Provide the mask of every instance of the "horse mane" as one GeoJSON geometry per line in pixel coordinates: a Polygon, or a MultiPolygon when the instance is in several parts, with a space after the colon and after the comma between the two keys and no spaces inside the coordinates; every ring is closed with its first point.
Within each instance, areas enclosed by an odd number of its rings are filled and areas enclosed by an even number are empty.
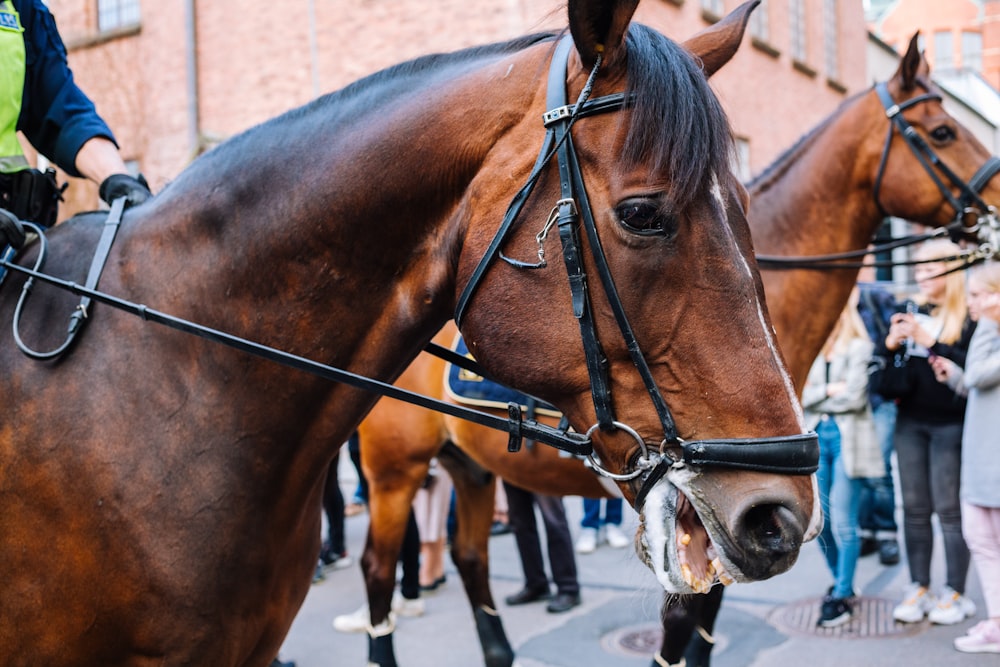
{"type": "Polygon", "coordinates": [[[669,175],[668,197],[675,211],[683,210],[707,188],[713,175],[727,173],[733,164],[734,140],[728,119],[696,59],[681,46],[647,26],[632,23],[627,36],[627,92],[633,96],[632,116],[622,156],[626,164],[633,167],[649,159],[653,173],[669,175]]]}
{"type": "Polygon", "coordinates": [[[846,106],[852,103],[861,96],[868,93],[870,89],[865,89],[849,97],[840,103],[836,111],[832,113],[802,136],[789,148],[782,153],[758,175],[752,178],[746,185],[748,191],[759,193],[767,191],[778,179],[782,177],[798,158],[832,122],[846,106]]]}

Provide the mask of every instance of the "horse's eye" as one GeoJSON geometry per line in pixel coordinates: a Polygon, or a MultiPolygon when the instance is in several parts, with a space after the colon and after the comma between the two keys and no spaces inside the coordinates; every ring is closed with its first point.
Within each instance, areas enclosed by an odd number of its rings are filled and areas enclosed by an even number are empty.
{"type": "Polygon", "coordinates": [[[632,233],[642,235],[665,235],[674,233],[676,225],[671,216],[665,215],[659,206],[649,201],[641,200],[624,201],[616,207],[615,211],[619,224],[632,233]]]}
{"type": "Polygon", "coordinates": [[[935,128],[929,133],[934,142],[940,144],[952,142],[957,138],[954,129],[946,125],[942,125],[935,128]]]}

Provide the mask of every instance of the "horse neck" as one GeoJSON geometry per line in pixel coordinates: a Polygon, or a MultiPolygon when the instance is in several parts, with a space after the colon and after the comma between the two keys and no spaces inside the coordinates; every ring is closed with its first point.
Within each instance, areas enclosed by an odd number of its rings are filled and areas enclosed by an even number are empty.
{"type": "MultiPolygon", "coordinates": [[[[873,177],[879,156],[876,143],[870,140],[879,133],[871,111],[870,95],[861,95],[845,102],[839,110],[813,130],[749,186],[751,201],[749,219],[756,252],[762,255],[789,256],[807,256],[858,250],[867,246],[882,220],[874,199],[873,177]]],[[[810,368],[839,315],[857,278],[857,270],[819,271],[763,269],[762,274],[769,311],[796,387],[800,392],[810,368]]]]}
{"type": "MultiPolygon", "coordinates": [[[[159,309],[368,377],[391,381],[453,313],[455,263],[464,233],[460,211],[465,192],[500,135],[524,115],[524,100],[468,76],[471,67],[450,77],[440,75],[419,94],[415,80],[344,99],[333,97],[259,126],[202,157],[147,206],[136,210],[138,222],[128,233],[133,255],[143,255],[142,269],[122,278],[127,292],[159,309]],[[292,169],[288,155],[308,156],[307,168],[292,169]],[[481,120],[470,128],[469,117],[481,120]]],[[[281,396],[282,406],[319,411],[334,402],[340,417],[336,426],[322,429],[334,442],[346,439],[355,420],[376,400],[372,395],[298,374],[281,396]]],[[[541,84],[526,77],[519,84],[533,93],[541,84]]]]}

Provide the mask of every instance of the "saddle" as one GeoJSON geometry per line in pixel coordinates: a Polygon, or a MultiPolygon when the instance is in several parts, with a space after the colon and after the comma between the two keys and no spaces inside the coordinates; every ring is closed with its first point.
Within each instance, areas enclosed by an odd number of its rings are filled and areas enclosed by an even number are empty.
{"type": "MultiPolygon", "coordinates": [[[[558,418],[562,417],[561,413],[551,405],[452,364],[448,363],[445,368],[444,389],[449,398],[460,404],[497,409],[506,411],[509,403],[513,402],[521,406],[529,415],[533,413],[558,418]]],[[[456,353],[474,359],[460,334],[456,334],[456,338],[451,347],[456,353]]]]}

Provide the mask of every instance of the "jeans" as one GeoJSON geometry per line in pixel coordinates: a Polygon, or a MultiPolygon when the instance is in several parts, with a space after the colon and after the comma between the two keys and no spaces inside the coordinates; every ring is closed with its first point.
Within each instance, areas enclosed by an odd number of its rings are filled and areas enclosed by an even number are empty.
{"type": "Polygon", "coordinates": [[[603,521],[601,518],[601,499],[583,498],[583,505],[584,515],[581,521],[581,527],[597,529],[606,524],[621,525],[622,519],[622,498],[611,498],[605,500],[605,513],[603,521]]]}
{"type": "Polygon", "coordinates": [[[823,529],[819,537],[819,544],[835,582],[832,593],[834,598],[847,598],[854,595],[853,582],[860,551],[858,524],[862,480],[848,477],[841,458],[841,434],[834,418],[828,417],[820,421],[816,428],[820,450],[819,466],[816,474],[822,510],[825,518],[823,529]]]}
{"type": "Polygon", "coordinates": [[[931,559],[934,541],[931,517],[934,512],[938,515],[944,544],[947,586],[964,595],[966,579],[970,562],[970,553],[963,536],[961,510],[959,499],[962,423],[934,423],[922,421],[909,416],[900,415],[896,423],[895,444],[902,496],[904,524],[904,537],[911,581],[926,587],[930,585],[931,559]]]}
{"type": "Polygon", "coordinates": [[[895,518],[895,493],[892,472],[892,454],[894,447],[894,432],[897,410],[896,404],[891,401],[883,401],[873,412],[876,434],[882,450],[886,471],[885,477],[864,479],[862,485],[860,515],[859,525],[863,533],[869,533],[878,539],[896,538],[897,526],[895,518]]]}

